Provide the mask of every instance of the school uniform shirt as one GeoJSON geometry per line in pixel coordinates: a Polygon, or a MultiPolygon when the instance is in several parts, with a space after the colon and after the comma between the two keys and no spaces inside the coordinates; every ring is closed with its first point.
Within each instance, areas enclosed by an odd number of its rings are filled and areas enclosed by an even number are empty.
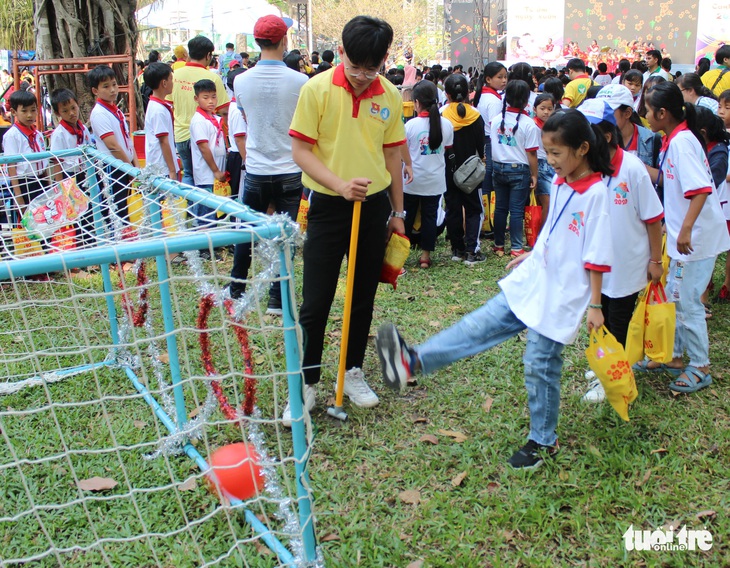
{"type": "Polygon", "coordinates": [[[228,120],[229,152],[238,152],[238,147],[236,143],[237,138],[245,137],[247,134],[247,124],[240,109],[237,106],[235,97],[233,98],[229,107],[228,120]]]}
{"type": "Polygon", "coordinates": [[[190,140],[190,125],[192,118],[196,113],[198,106],[194,98],[194,84],[198,81],[204,79],[212,80],[216,87],[217,101],[218,105],[216,111],[227,106],[229,102],[229,97],[220,75],[198,63],[188,61],[180,68],[175,70],[173,90],[172,94],[167,98],[173,102],[175,142],[178,143],[190,140]]]}
{"type": "Polygon", "coordinates": [[[713,112],[713,114],[717,114],[719,106],[719,104],[716,100],[706,96],[700,96],[695,102],[695,106],[703,106],[707,108],[713,112]]]}
{"type": "Polygon", "coordinates": [[[622,298],[638,292],[647,285],[647,269],[650,257],[650,249],[646,224],[660,222],[664,215],[663,208],[644,165],[638,158],[618,148],[612,161],[614,172],[612,176],[604,176],[603,180],[608,189],[610,220],[613,239],[613,248],[617,253],[611,271],[603,275],[602,292],[610,298],[622,298]]]}
{"type": "Polygon", "coordinates": [[[114,136],[119,146],[125,153],[131,162],[134,157],[134,150],[127,122],[122,112],[116,105],[97,99],[96,103],[91,112],[90,117],[90,123],[92,132],[98,149],[102,152],[111,155],[111,152],[105,143],[105,139],[110,136],[114,136]]]}
{"type": "Polygon", "coordinates": [[[540,141],[540,131],[534,121],[523,110],[508,106],[504,115],[504,130],[500,132],[502,121],[502,113],[492,117],[490,130],[491,134],[491,143],[492,161],[502,163],[529,164],[527,152],[538,150],[540,141]],[[514,130],[515,125],[519,125],[515,134],[514,130]]]}
{"type": "MultiPolygon", "coordinates": [[[[38,131],[35,127],[29,128],[15,122],[7,131],[4,136],[2,142],[5,155],[22,155],[46,151],[45,142],[42,133],[38,131]]],[[[16,174],[18,178],[29,177],[35,177],[44,171],[48,166],[48,160],[40,160],[31,162],[25,161],[21,161],[16,164],[16,174]]]]}
{"type": "MultiPolygon", "coordinates": [[[[290,128],[289,134],[313,145],[313,152],[328,169],[345,181],[357,177],[366,177],[371,180],[367,194],[372,195],[390,187],[391,176],[386,167],[383,149],[406,144],[405,132],[402,120],[402,99],[397,88],[388,81],[379,76],[357,97],[345,75],[344,66],[340,64],[333,69],[317,75],[303,85],[290,128]]],[[[316,182],[304,172],[302,178],[303,186],[328,195],[339,195],[332,190],[316,182]]]]}
{"type": "Polygon", "coordinates": [[[597,85],[601,86],[605,86],[609,84],[611,84],[612,78],[609,73],[601,74],[599,73],[594,79],[594,83],[597,85]]]}
{"type": "Polygon", "coordinates": [[[665,214],[667,237],[667,253],[670,258],[682,261],[693,261],[716,257],[719,253],[730,249],[730,241],[718,194],[714,187],[710,167],[700,143],[688,128],[686,122],[682,122],[669,136],[664,138],[659,158],[660,167],[663,177],[665,214]],[[678,236],[689,208],[691,196],[707,193],[707,199],[692,228],[691,239],[692,253],[686,255],[678,253],[676,245],[678,236]]]}
{"type": "Polygon", "coordinates": [[[563,178],[555,177],[550,192],[550,205],[548,217],[530,256],[499,283],[513,312],[527,327],[556,342],[568,344],[575,340],[590,299],[589,269],[607,273],[614,262],[608,204],[608,191],[599,173],[594,173],[569,185],[563,178]]]}
{"type": "Polygon", "coordinates": [[[491,135],[490,126],[489,127],[491,118],[497,114],[501,113],[503,103],[501,95],[495,90],[490,87],[483,87],[481,97],[477,106],[485,125],[485,136],[489,137],[491,135]]]}
{"type": "Polygon", "coordinates": [[[430,120],[428,112],[423,112],[408,122],[405,126],[407,143],[412,162],[413,174],[413,181],[409,184],[403,186],[404,193],[422,196],[434,196],[443,194],[446,190],[445,163],[445,148],[449,148],[453,145],[454,129],[450,121],[440,116],[441,129],[443,136],[443,142],[437,149],[433,150],[429,147],[429,140],[430,120]]]}
{"type": "Polygon", "coordinates": [[[543,145],[542,136],[542,129],[544,125],[544,121],[540,120],[539,118],[535,117],[533,120],[538,128],[539,134],[538,139],[538,143],[537,156],[538,160],[542,159],[543,160],[547,160],[547,155],[543,145]]]}
{"type": "Polygon", "coordinates": [[[220,171],[225,171],[226,157],[226,150],[223,130],[218,117],[199,109],[191,119],[190,126],[191,151],[193,166],[193,177],[196,186],[213,185],[215,180],[213,172],[204,159],[199,147],[201,143],[207,142],[215,163],[220,171]]]}
{"type": "Polygon", "coordinates": [[[566,85],[564,92],[563,99],[568,99],[570,102],[570,108],[576,108],[585,98],[590,87],[593,86],[593,82],[587,74],[583,74],[577,76],[566,85]]]}
{"type": "MultiPolygon", "coordinates": [[[[54,152],[71,149],[86,145],[92,145],[92,140],[91,135],[88,129],[79,120],[76,125],[72,125],[61,119],[59,124],[52,133],[50,139],[50,151],[54,152]]],[[[54,158],[61,167],[65,175],[72,176],[81,172],[82,156],[73,156],[62,158],[54,158]]]]}
{"type": "Polygon", "coordinates": [[[147,109],[145,119],[145,140],[146,162],[147,166],[154,164],[167,168],[161,147],[160,138],[167,136],[167,144],[171,152],[175,166],[175,171],[178,172],[179,168],[174,136],[174,128],[173,111],[171,103],[151,96],[147,109]]]}

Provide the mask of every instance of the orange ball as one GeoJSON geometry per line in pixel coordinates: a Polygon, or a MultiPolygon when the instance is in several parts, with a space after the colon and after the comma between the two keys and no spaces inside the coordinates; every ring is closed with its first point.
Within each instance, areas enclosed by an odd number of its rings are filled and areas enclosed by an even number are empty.
{"type": "MultiPolygon", "coordinates": [[[[252,444],[240,442],[221,447],[213,452],[209,460],[209,464],[222,490],[230,496],[242,500],[246,500],[255,496],[264,487],[264,477],[260,463],[260,457],[252,444]]],[[[215,482],[211,479],[211,483],[215,486],[215,482]]]]}

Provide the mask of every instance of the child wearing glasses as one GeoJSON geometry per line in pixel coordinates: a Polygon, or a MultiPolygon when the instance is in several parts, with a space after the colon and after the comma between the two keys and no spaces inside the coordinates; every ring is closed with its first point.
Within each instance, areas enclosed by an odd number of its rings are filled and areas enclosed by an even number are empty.
{"type": "Polygon", "coordinates": [[[362,367],[386,242],[393,231],[405,233],[400,148],[405,142],[404,126],[401,118],[402,100],[397,88],[379,76],[393,38],[393,30],[386,21],[359,15],[345,25],[339,50],[342,63],[333,69],[317,75],[302,87],[290,130],[294,160],[303,170],[303,185],[312,190],[306,241],[303,248],[303,299],[299,319],[304,331],[304,406],[309,411],[315,406],[315,388],[320,378],[325,329],[338,281],[342,260],[348,250],[354,201],[362,202],[348,349],[345,392],[356,406],[372,407],[378,404],[378,397],[365,382],[362,367]]]}

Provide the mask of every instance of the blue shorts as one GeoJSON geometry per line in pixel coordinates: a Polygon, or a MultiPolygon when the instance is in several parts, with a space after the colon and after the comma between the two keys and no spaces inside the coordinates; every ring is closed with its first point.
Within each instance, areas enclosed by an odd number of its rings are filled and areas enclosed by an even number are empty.
{"type": "Polygon", "coordinates": [[[539,158],[538,161],[538,175],[537,186],[535,191],[535,195],[550,195],[550,189],[555,172],[553,168],[548,163],[546,159],[539,158]]]}

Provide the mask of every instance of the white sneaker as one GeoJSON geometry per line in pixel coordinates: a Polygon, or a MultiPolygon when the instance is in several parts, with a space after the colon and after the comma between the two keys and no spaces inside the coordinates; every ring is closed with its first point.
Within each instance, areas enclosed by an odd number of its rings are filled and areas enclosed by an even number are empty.
{"type": "Polygon", "coordinates": [[[586,380],[591,381],[592,381],[597,378],[595,373],[591,370],[589,368],[589,370],[585,372],[584,377],[586,380]]]}
{"type": "Polygon", "coordinates": [[[599,379],[595,378],[589,385],[589,389],[583,396],[581,400],[586,403],[600,403],[604,401],[606,397],[605,391],[599,379]]]}
{"type": "MultiPolygon", "coordinates": [[[[307,414],[313,410],[316,404],[316,386],[304,385],[304,396],[303,400],[304,404],[304,412],[307,414]]],[[[291,408],[289,403],[287,403],[282,416],[282,422],[285,427],[291,428],[292,422],[291,408]]]]}
{"type": "Polygon", "coordinates": [[[369,408],[376,406],[379,402],[378,397],[367,384],[364,379],[364,374],[360,368],[355,367],[347,371],[345,375],[344,388],[344,392],[356,406],[360,407],[369,408]]]}

